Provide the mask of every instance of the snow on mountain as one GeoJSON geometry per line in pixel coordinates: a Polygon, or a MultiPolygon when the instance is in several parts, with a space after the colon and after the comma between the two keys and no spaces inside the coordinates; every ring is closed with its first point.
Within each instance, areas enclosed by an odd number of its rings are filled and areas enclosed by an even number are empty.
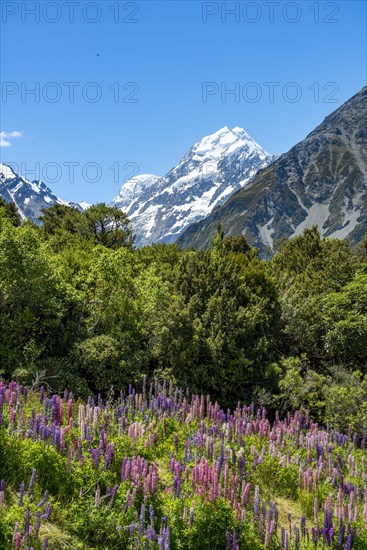
{"type": "Polygon", "coordinates": [[[4,164],[0,164],[0,196],[7,202],[14,202],[22,219],[29,219],[35,223],[39,223],[39,217],[41,214],[41,209],[49,207],[57,203],[76,207],[83,211],[86,207],[81,204],[68,202],[59,198],[41,181],[30,181],[18,174],[9,166],[4,164]]]}
{"type": "Polygon", "coordinates": [[[112,205],[117,207],[126,209],[130,210],[142,194],[150,187],[158,181],[161,177],[151,174],[142,174],[136,176],[125,183],[121,188],[119,195],[112,201],[112,205]]]}
{"type": "Polygon", "coordinates": [[[233,193],[247,184],[261,168],[265,167],[274,159],[241,128],[237,127],[231,129],[226,126],[216,132],[203,138],[192,147],[178,164],[162,178],[147,174],[135,177],[124,185],[112,204],[117,206],[126,212],[132,223],[136,236],[136,244],[140,246],[154,242],[174,242],[189,225],[203,219],[216,207],[220,205],[233,193]]]}
{"type": "Polygon", "coordinates": [[[82,202],[77,203],[79,207],[81,207],[82,210],[86,210],[92,206],[91,204],[85,201],[80,201],[82,202]]]}
{"type": "Polygon", "coordinates": [[[264,257],[271,254],[277,241],[299,235],[307,228],[317,225],[322,237],[345,238],[354,243],[360,243],[367,230],[367,85],[364,88],[333,112],[304,139],[278,158],[272,165],[259,171],[249,185],[237,192],[205,219],[189,227],[178,239],[181,247],[209,247],[220,222],[225,235],[244,235],[250,244],[257,246],[264,257]]]}

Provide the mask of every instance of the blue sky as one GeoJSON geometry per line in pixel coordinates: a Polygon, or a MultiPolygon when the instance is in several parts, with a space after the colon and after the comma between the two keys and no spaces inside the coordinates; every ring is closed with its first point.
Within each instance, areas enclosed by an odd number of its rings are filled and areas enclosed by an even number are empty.
{"type": "Polygon", "coordinates": [[[282,153],[303,138],[328,114],[357,92],[366,82],[366,3],[362,1],[318,2],[259,1],[245,2],[158,1],[128,2],[115,0],[66,2],[62,0],[37,2],[2,0],[1,77],[3,81],[1,103],[1,129],[5,146],[0,149],[2,162],[12,163],[31,179],[43,178],[56,194],[67,200],[108,201],[115,196],[124,180],[136,172],[165,174],[196,141],[226,125],[244,127],[269,153],[282,153]],[[9,135],[13,132],[22,132],[22,137],[9,135]],[[32,88],[37,94],[26,94],[32,88]]]}

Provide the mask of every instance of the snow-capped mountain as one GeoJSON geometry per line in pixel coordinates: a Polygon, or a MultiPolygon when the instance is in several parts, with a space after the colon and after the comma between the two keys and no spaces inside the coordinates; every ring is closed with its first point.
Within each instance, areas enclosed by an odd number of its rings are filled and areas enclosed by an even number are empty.
{"type": "Polygon", "coordinates": [[[38,218],[41,214],[41,209],[49,207],[57,203],[75,207],[81,210],[85,210],[89,205],[86,203],[75,203],[65,201],[59,198],[41,181],[30,181],[18,174],[9,166],[5,164],[0,164],[0,196],[7,202],[14,202],[22,219],[29,219],[36,223],[40,223],[38,218]]]}
{"type": "Polygon", "coordinates": [[[347,239],[355,243],[360,242],[367,231],[367,85],[362,90],[332,113],[304,139],[278,158],[272,165],[261,170],[246,188],[240,190],[205,219],[187,229],[178,241],[181,246],[209,247],[219,222],[225,234],[233,236],[243,234],[251,244],[257,246],[264,256],[269,255],[277,241],[301,234],[304,229],[317,225],[322,236],[347,239]]]}
{"type": "Polygon", "coordinates": [[[258,144],[242,128],[236,127],[231,129],[226,126],[216,132],[205,137],[194,145],[177,165],[161,178],[148,174],[138,176],[129,181],[122,187],[119,195],[113,200],[112,205],[117,206],[126,212],[132,223],[136,236],[136,244],[140,246],[154,242],[174,242],[190,224],[202,220],[217,206],[221,205],[233,193],[246,185],[260,169],[268,165],[274,158],[258,144]]]}
{"type": "Polygon", "coordinates": [[[151,174],[142,174],[134,177],[126,182],[121,188],[119,195],[113,200],[112,205],[127,211],[133,210],[132,209],[137,206],[137,202],[144,192],[150,187],[158,181],[161,177],[151,174]]]}

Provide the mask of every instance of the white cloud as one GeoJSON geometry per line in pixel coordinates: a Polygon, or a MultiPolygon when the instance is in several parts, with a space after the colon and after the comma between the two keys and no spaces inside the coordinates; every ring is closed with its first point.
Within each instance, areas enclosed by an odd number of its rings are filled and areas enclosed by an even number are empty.
{"type": "Polygon", "coordinates": [[[23,132],[21,131],[16,131],[6,132],[2,131],[1,133],[0,131],[0,147],[8,147],[12,145],[11,141],[9,141],[9,139],[14,138],[18,138],[23,136],[23,132]]]}

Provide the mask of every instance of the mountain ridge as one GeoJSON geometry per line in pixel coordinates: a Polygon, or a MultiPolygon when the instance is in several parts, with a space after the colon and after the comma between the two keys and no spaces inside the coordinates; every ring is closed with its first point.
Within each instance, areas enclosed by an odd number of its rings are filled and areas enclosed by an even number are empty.
{"type": "Polygon", "coordinates": [[[130,203],[130,196],[125,200],[120,198],[125,187],[134,185],[131,180],[122,187],[119,195],[111,203],[127,212],[137,236],[137,244],[140,246],[154,242],[174,242],[181,233],[193,222],[204,218],[216,206],[223,203],[233,192],[247,184],[260,168],[269,164],[275,158],[268,153],[243,129],[238,127],[231,129],[227,126],[226,126],[196,142],[183,157],[179,163],[151,185],[143,184],[141,194],[130,203]]]}
{"type": "Polygon", "coordinates": [[[0,164],[0,196],[6,201],[12,201],[16,206],[20,216],[24,220],[28,218],[35,223],[40,224],[39,216],[42,214],[40,209],[49,207],[55,204],[61,204],[78,208],[80,210],[85,210],[89,205],[83,201],[83,203],[69,202],[59,198],[52,191],[44,182],[37,180],[31,181],[15,172],[11,167],[5,164],[0,164]]]}
{"type": "Polygon", "coordinates": [[[345,238],[358,242],[367,230],[367,85],[327,117],[301,141],[279,157],[269,166],[261,169],[247,186],[233,194],[225,203],[217,208],[205,219],[189,227],[178,239],[179,246],[208,247],[215,233],[216,228],[219,222],[226,235],[245,235],[251,244],[258,247],[263,255],[271,252],[276,241],[283,237],[289,238],[302,232],[304,228],[317,224],[322,236],[345,238]]]}

